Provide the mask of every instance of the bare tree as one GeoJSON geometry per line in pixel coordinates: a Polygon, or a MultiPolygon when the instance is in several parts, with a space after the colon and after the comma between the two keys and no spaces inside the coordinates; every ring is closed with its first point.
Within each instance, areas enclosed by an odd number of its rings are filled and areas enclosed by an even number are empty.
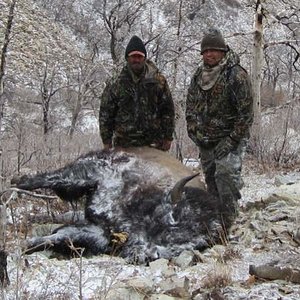
{"type": "MultiPolygon", "coordinates": [[[[2,126],[2,122],[4,107],[4,101],[3,97],[4,91],[4,84],[6,65],[6,60],[8,49],[9,44],[11,39],[11,33],[13,24],[15,9],[17,1],[18,0],[12,0],[9,7],[9,13],[7,21],[6,28],[5,26],[4,40],[1,51],[0,70],[0,130],[2,126]]],[[[1,190],[1,185],[0,187],[0,192],[1,190]]]]}
{"type": "Polygon", "coordinates": [[[98,0],[94,2],[94,7],[96,11],[101,17],[104,22],[105,27],[110,37],[110,52],[113,63],[117,71],[122,61],[121,58],[123,57],[121,51],[122,45],[127,35],[124,33],[129,33],[133,25],[137,20],[147,3],[141,0],[127,0],[123,1],[119,0],[113,2],[105,0],[101,4],[98,0]]]}
{"type": "MultiPolygon", "coordinates": [[[[1,53],[0,70],[0,131],[2,126],[2,121],[4,109],[4,102],[3,98],[4,90],[4,81],[6,65],[6,60],[9,43],[10,43],[12,26],[13,26],[14,13],[17,1],[18,0],[12,0],[9,9],[9,13],[7,22],[5,30],[4,40],[1,53]]],[[[0,228],[0,276],[1,286],[5,286],[9,284],[9,280],[6,267],[7,265],[7,255],[5,251],[5,247],[6,223],[6,206],[2,204],[2,199],[0,199],[0,217],[1,221],[0,228]]],[[[2,193],[2,186],[0,183],[0,191],[0,196],[2,193]]],[[[0,179],[1,184],[3,179],[0,179]]],[[[2,155],[2,149],[0,149],[1,153],[2,155]]]]}
{"type": "MultiPolygon", "coordinates": [[[[11,33],[13,24],[15,8],[16,6],[17,0],[12,0],[9,9],[9,13],[5,30],[3,46],[2,46],[0,66],[0,130],[1,132],[3,114],[4,110],[4,101],[3,97],[4,93],[4,82],[6,67],[6,59],[9,45],[11,37],[11,33]]],[[[1,222],[0,227],[0,283],[1,287],[5,287],[9,282],[7,270],[7,254],[5,250],[6,238],[5,240],[6,232],[6,205],[2,201],[2,177],[0,180],[0,218],[1,222]]],[[[0,150],[2,153],[2,148],[0,150]]]]}
{"type": "Polygon", "coordinates": [[[264,59],[265,63],[265,67],[263,71],[262,80],[261,102],[262,106],[265,105],[276,106],[283,103],[280,103],[284,100],[280,98],[277,90],[280,86],[279,82],[281,77],[286,76],[288,70],[286,69],[280,54],[275,51],[274,53],[265,52],[264,59]],[[265,95],[268,97],[263,97],[265,95]]]}
{"type": "Polygon", "coordinates": [[[78,66],[74,73],[69,79],[68,97],[74,105],[72,105],[72,111],[71,124],[69,132],[69,136],[72,138],[74,134],[78,120],[79,120],[80,114],[84,108],[91,110],[94,110],[93,105],[94,101],[100,102],[98,99],[100,94],[99,89],[101,89],[101,80],[100,73],[102,69],[100,65],[96,63],[95,58],[92,54],[86,58],[81,57],[78,62],[78,66]]]}
{"type": "Polygon", "coordinates": [[[254,105],[254,126],[259,124],[260,120],[261,108],[261,94],[260,96],[261,78],[262,71],[263,55],[263,26],[264,12],[262,7],[261,0],[257,0],[256,3],[255,12],[254,35],[253,51],[252,72],[252,77],[254,105]]]}
{"type": "Polygon", "coordinates": [[[65,83],[60,80],[59,71],[59,67],[58,63],[54,63],[46,59],[43,70],[41,70],[40,78],[41,78],[39,88],[39,92],[40,100],[32,102],[42,108],[42,122],[44,137],[48,134],[52,126],[50,118],[51,107],[50,105],[53,100],[56,93],[65,87],[65,83]]]}
{"type": "MultiPolygon", "coordinates": [[[[294,0],[288,2],[281,0],[276,1],[281,10],[275,10],[269,2],[258,0],[255,3],[254,48],[253,49],[252,78],[254,93],[254,104],[255,120],[259,122],[259,116],[261,108],[261,86],[269,86],[272,90],[271,98],[274,100],[277,87],[281,84],[289,87],[286,90],[290,91],[291,84],[294,72],[299,73],[300,67],[300,53],[299,44],[300,40],[299,21],[299,8],[294,0]],[[268,31],[267,37],[264,37],[264,27],[267,27],[268,31]],[[282,32],[282,38],[275,32],[282,32]],[[264,72],[264,78],[262,76],[264,72]]],[[[275,105],[280,103],[273,102],[275,105]]]]}
{"type": "Polygon", "coordinates": [[[9,283],[9,279],[7,269],[7,252],[5,251],[6,237],[6,222],[7,218],[6,216],[6,212],[7,206],[6,208],[6,203],[2,200],[3,198],[2,191],[0,194],[0,288],[7,286],[9,283]]]}

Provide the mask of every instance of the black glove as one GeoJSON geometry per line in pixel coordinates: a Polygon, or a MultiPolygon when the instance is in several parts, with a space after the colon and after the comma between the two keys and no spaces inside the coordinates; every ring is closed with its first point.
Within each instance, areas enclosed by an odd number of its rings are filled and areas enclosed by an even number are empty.
{"type": "Polygon", "coordinates": [[[171,146],[172,140],[163,140],[161,143],[159,150],[160,149],[163,151],[167,151],[169,150],[171,146]]]}
{"type": "Polygon", "coordinates": [[[227,155],[232,150],[236,147],[237,143],[238,142],[236,142],[228,136],[219,142],[215,148],[214,152],[217,159],[221,159],[227,155]]]}

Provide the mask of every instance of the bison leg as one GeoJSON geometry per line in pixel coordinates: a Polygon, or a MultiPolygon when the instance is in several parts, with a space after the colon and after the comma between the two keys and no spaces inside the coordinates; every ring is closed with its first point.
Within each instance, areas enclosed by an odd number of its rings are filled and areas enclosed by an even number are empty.
{"type": "Polygon", "coordinates": [[[11,182],[12,184],[16,184],[19,189],[32,190],[40,188],[45,188],[52,189],[61,198],[68,201],[77,199],[86,194],[92,191],[96,188],[97,184],[103,177],[103,171],[106,165],[105,161],[101,160],[96,156],[88,155],[84,158],[78,159],[65,167],[54,171],[38,174],[34,176],[29,176],[25,175],[20,178],[13,178],[11,182]]]}
{"type": "Polygon", "coordinates": [[[70,201],[78,199],[84,195],[94,190],[97,185],[97,179],[79,178],[73,178],[63,177],[61,173],[57,172],[58,173],[49,173],[39,174],[35,176],[29,176],[25,175],[20,178],[16,178],[12,180],[12,184],[16,184],[17,188],[28,190],[34,190],[40,188],[47,188],[52,190],[61,198],[67,201],[70,201]]]}
{"type": "Polygon", "coordinates": [[[108,252],[109,239],[107,237],[104,230],[100,226],[90,225],[73,225],[69,226],[63,226],[57,229],[50,235],[42,237],[36,237],[28,240],[25,252],[26,254],[30,254],[39,251],[48,250],[46,249],[52,250],[57,253],[69,256],[76,252],[74,248],[80,248],[84,249],[83,255],[95,255],[108,252]]]}

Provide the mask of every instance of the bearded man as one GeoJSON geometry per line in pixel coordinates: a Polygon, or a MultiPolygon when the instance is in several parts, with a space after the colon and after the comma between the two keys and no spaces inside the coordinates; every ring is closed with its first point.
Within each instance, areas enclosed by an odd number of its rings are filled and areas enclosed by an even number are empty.
{"type": "Polygon", "coordinates": [[[126,48],[125,54],[126,64],[121,71],[117,78],[112,80],[106,87],[102,95],[101,102],[99,120],[101,137],[105,148],[118,147],[133,147],[150,146],[165,151],[169,150],[173,137],[172,137],[175,125],[174,106],[172,98],[166,78],[163,76],[153,62],[147,59],[147,53],[143,42],[139,37],[133,36],[130,40],[126,48]]]}

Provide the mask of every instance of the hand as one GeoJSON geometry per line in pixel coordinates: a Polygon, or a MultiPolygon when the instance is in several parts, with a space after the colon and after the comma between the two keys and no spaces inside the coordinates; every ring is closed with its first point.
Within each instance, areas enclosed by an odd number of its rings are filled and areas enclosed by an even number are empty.
{"type": "Polygon", "coordinates": [[[215,156],[217,159],[221,159],[227,155],[228,155],[230,151],[234,149],[237,143],[234,141],[228,136],[220,141],[215,148],[214,152],[215,156]]]}
{"type": "Polygon", "coordinates": [[[160,145],[159,148],[160,149],[164,151],[168,151],[170,149],[172,141],[170,140],[163,140],[160,145]]]}
{"type": "Polygon", "coordinates": [[[110,150],[108,149],[112,148],[112,144],[110,143],[106,144],[105,143],[103,149],[106,150],[110,150]]]}

